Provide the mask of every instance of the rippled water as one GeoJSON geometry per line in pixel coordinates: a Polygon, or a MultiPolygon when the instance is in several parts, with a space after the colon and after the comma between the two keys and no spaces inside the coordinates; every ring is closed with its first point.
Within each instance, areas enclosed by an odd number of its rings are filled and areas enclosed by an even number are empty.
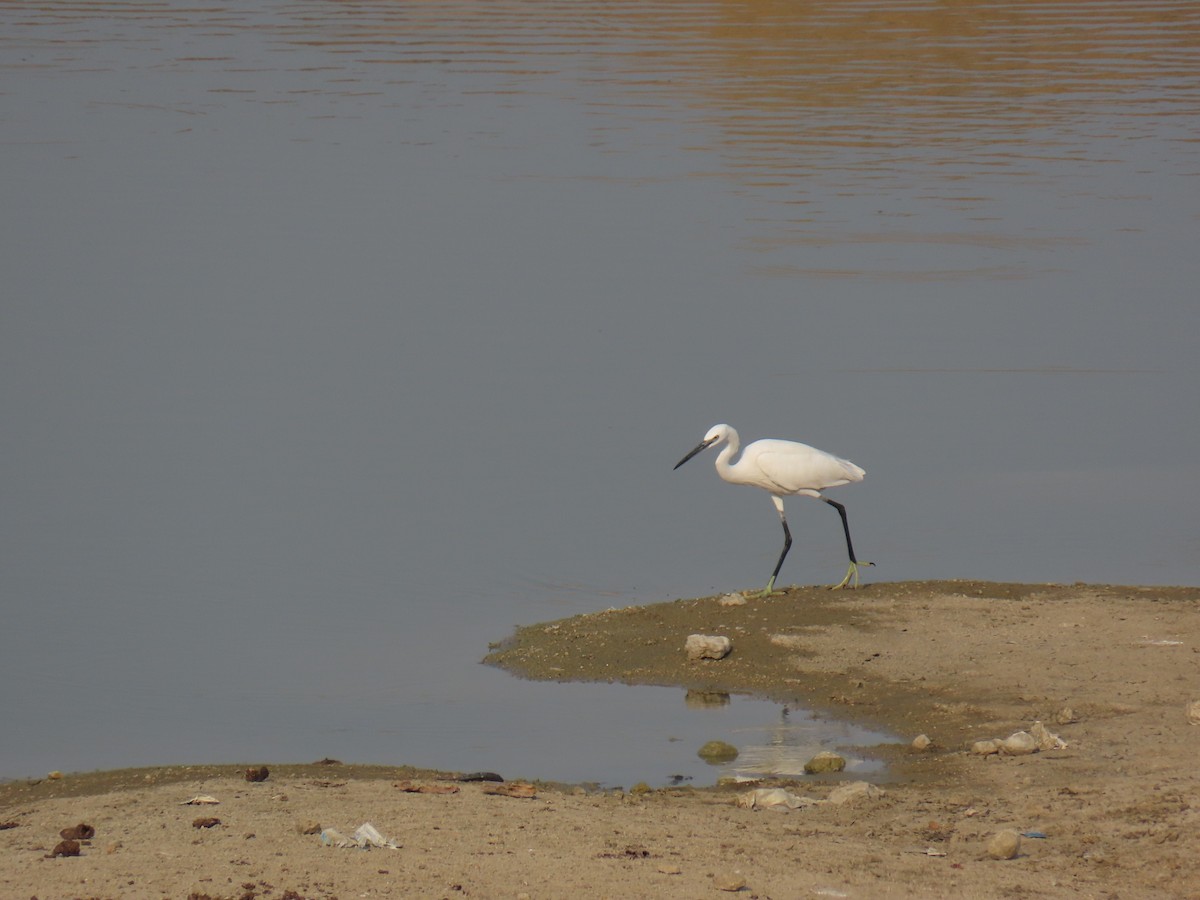
{"type": "MultiPolygon", "coordinates": [[[[778,555],[778,522],[765,496],[723,485],[701,464],[670,470],[712,423],[813,442],[865,466],[868,480],[839,492],[872,577],[1197,584],[1200,572],[1197,363],[1200,197],[1200,11],[1194,3],[502,2],[0,3],[0,149],[3,153],[0,337],[1,484],[0,775],[169,762],[337,757],[614,782],[709,776],[692,745],[738,733],[744,746],[829,746],[848,739],[839,727],[793,714],[784,740],[778,706],[737,699],[719,711],[688,708],[681,691],[527,684],[476,664],[514,625],[598,609],[761,585],[778,555]]],[[[838,524],[821,504],[788,503],[796,541],[781,580],[832,583],[845,568],[838,524]]]]}

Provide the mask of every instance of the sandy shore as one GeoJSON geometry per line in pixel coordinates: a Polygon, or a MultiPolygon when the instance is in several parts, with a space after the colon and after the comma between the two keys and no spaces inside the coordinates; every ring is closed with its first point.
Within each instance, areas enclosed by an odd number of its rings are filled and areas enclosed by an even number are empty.
{"type": "MultiPolygon", "coordinates": [[[[133,898],[566,897],[1006,897],[1200,897],[1200,726],[1189,722],[1188,705],[1200,697],[1200,589],[939,582],[871,585],[853,593],[802,589],[732,607],[711,598],[616,610],[523,628],[487,660],[528,677],[568,680],[607,679],[759,694],[886,728],[906,741],[867,751],[889,760],[882,795],[779,812],[737,806],[748,786],[598,793],[552,784],[498,794],[496,784],[452,781],[435,772],[333,764],[271,765],[268,779],[249,783],[239,767],[188,767],[91,774],[0,785],[0,897],[133,898]],[[973,754],[971,744],[1026,729],[1041,720],[1067,747],[1014,756],[973,754]],[[722,661],[689,662],[682,651],[685,637],[694,632],[729,636],[735,651],[722,661]],[[325,846],[319,828],[350,835],[366,821],[397,847],[365,850],[325,846]],[[53,856],[60,830],[84,822],[96,830],[73,857],[53,856]],[[987,842],[1004,829],[1026,834],[1014,859],[990,859],[987,842]],[[906,743],[922,732],[934,743],[921,752],[906,743]],[[211,795],[219,805],[182,805],[196,795],[211,795]],[[202,817],[220,820],[211,827],[194,827],[202,817]]],[[[836,776],[810,776],[779,784],[800,798],[825,800],[842,781],[836,776]]]]}

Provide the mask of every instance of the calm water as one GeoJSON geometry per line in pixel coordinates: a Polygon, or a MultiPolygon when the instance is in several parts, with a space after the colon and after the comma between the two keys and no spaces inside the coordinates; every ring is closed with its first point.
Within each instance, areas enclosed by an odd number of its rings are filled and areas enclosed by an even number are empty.
{"type": "MultiPolygon", "coordinates": [[[[670,469],[714,422],[729,421],[747,437],[800,438],[855,460],[869,477],[840,493],[872,579],[961,578],[1198,584],[1200,227],[1200,7],[1190,2],[451,2],[168,2],[0,4],[0,269],[5,275],[0,324],[0,776],[142,764],[339,758],[623,783],[715,775],[693,756],[704,739],[801,752],[855,738],[841,727],[740,698],[713,710],[689,707],[681,690],[522,683],[477,662],[514,625],[612,607],[762,585],[779,551],[778,522],[766,495],[722,484],[706,464],[670,469]]],[[[794,499],[788,513],[797,539],[780,580],[832,583],[845,568],[838,520],[824,505],[794,499]]]]}

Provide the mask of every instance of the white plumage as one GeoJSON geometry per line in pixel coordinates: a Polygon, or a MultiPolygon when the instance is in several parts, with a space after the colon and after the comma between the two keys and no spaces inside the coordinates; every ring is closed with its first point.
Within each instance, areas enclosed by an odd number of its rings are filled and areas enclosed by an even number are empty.
{"type": "Polygon", "coordinates": [[[712,427],[698,445],[676,464],[676,469],[702,451],[723,441],[727,443],[717,456],[715,467],[720,477],[730,483],[755,486],[770,492],[786,537],[784,547],[764,593],[770,594],[791,544],[791,537],[784,511],[782,496],[805,496],[822,500],[837,510],[842,520],[850,563],[845,578],[833,588],[844,588],[852,580],[858,585],[858,566],[874,564],[857,561],[850,536],[845,509],[841,504],[822,496],[822,490],[864,480],[865,471],[854,463],[803,443],[772,439],[763,439],[748,444],[736,462],[730,462],[737,455],[740,444],[738,432],[729,425],[719,424],[712,427]]]}

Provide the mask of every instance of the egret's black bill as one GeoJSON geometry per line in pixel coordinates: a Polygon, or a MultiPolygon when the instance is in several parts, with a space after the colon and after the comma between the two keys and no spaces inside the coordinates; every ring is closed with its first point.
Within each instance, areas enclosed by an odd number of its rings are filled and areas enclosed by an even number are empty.
{"type": "Polygon", "coordinates": [[[694,448],[682,459],[672,469],[677,469],[692,458],[702,451],[708,448],[717,438],[711,440],[703,441],[694,448]]]}

